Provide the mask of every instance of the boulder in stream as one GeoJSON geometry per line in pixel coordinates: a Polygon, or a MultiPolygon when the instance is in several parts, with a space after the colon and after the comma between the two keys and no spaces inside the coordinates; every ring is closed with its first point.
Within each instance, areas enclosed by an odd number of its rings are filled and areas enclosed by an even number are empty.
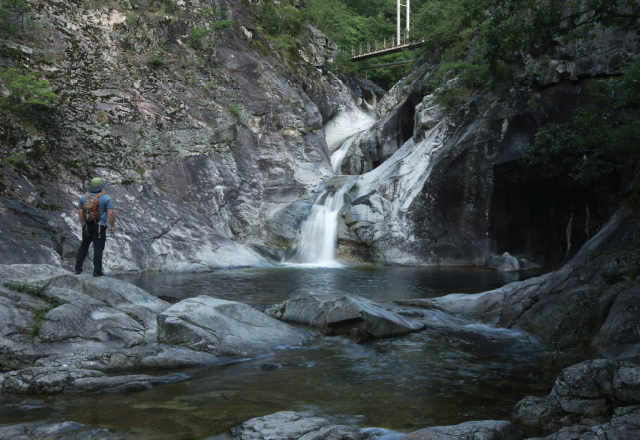
{"type": "Polygon", "coordinates": [[[193,350],[207,352],[219,357],[245,357],[263,354],[276,348],[300,344],[310,337],[310,333],[295,328],[270,317],[243,303],[228,301],[205,296],[199,296],[181,301],[158,315],[158,342],[173,345],[183,345],[193,350]]]}
{"type": "Polygon", "coordinates": [[[501,255],[493,255],[486,261],[485,266],[491,268],[505,272],[512,272],[529,270],[534,269],[539,269],[541,266],[532,262],[513,256],[507,252],[506,252],[501,255]]]}
{"type": "Polygon", "coordinates": [[[370,336],[375,337],[385,337],[399,335],[423,330],[425,325],[414,320],[385,309],[379,305],[365,298],[344,293],[338,294],[323,292],[313,292],[305,290],[299,290],[293,293],[292,298],[279,305],[274,306],[266,310],[266,314],[285,321],[306,324],[319,329],[324,333],[329,335],[350,334],[358,340],[365,339],[370,336]]]}
{"type": "Polygon", "coordinates": [[[357,426],[334,425],[327,418],[315,416],[312,412],[302,412],[282,411],[273,414],[252,419],[237,427],[233,428],[227,433],[208,438],[204,440],[362,440],[363,436],[357,426]]]}
{"type": "Polygon", "coordinates": [[[508,421],[482,420],[484,421],[474,421],[462,423],[457,425],[429,427],[409,434],[401,439],[405,440],[522,440],[523,434],[519,431],[508,421]]]}

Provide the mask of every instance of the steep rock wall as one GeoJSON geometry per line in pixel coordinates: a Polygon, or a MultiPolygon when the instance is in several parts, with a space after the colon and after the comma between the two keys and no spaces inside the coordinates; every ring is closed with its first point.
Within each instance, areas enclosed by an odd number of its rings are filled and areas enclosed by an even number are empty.
{"type": "Polygon", "coordinates": [[[531,63],[528,73],[515,74],[516,87],[481,90],[464,104],[448,111],[435,104],[432,96],[425,96],[415,109],[412,137],[397,150],[402,131],[401,114],[421,95],[427,92],[438,60],[423,56],[410,73],[382,98],[376,110],[379,120],[371,130],[358,136],[347,155],[342,170],[344,174],[364,174],[352,180],[351,199],[343,211],[344,224],[339,236],[344,257],[394,263],[421,264],[483,264],[490,255],[507,251],[548,266],[553,266],[567,260],[602,227],[618,207],[624,189],[619,174],[596,186],[583,187],[570,179],[560,167],[523,168],[517,164],[515,149],[532,142],[537,130],[550,122],[567,122],[575,108],[589,101],[589,79],[618,74],[626,63],[636,60],[640,49],[640,39],[635,35],[600,30],[593,40],[573,43],[565,49],[553,49],[551,59],[537,64],[525,53],[525,64],[531,63]]]}
{"type": "Polygon", "coordinates": [[[44,73],[51,80],[61,99],[55,111],[42,113],[27,123],[7,114],[0,115],[0,151],[3,158],[18,157],[16,163],[2,162],[0,169],[0,264],[32,262],[68,265],[74,261],[80,235],[75,205],[92,177],[97,175],[108,181],[107,193],[114,199],[117,219],[116,234],[108,238],[105,256],[106,270],[204,270],[213,268],[269,264],[259,251],[265,241],[284,248],[292,244],[273,236],[273,217],[291,204],[306,197],[331,170],[323,127],[340,108],[354,106],[353,92],[327,69],[334,58],[331,47],[313,47],[320,36],[316,28],[301,54],[314,53],[313,63],[295,73],[266,38],[257,33],[252,8],[242,3],[217,3],[228,8],[227,18],[234,20],[233,25],[214,36],[220,41],[208,50],[197,50],[187,46],[190,30],[206,27],[205,12],[213,3],[200,0],[180,2],[175,10],[145,12],[143,2],[134,7],[96,7],[78,0],[62,0],[54,2],[33,2],[35,30],[16,42],[4,40],[0,65],[44,73]]]}

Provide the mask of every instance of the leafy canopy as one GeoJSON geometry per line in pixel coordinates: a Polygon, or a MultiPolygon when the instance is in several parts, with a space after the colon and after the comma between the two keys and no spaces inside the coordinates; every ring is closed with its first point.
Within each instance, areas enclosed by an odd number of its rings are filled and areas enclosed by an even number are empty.
{"type": "Polygon", "coordinates": [[[640,158],[640,150],[637,143],[640,138],[640,61],[632,64],[625,69],[622,78],[600,80],[593,94],[593,103],[576,109],[571,122],[563,124],[550,124],[538,131],[534,144],[520,148],[517,152],[521,165],[536,165],[543,162],[559,161],[569,167],[569,175],[583,184],[589,184],[626,167],[634,166],[640,158]]]}

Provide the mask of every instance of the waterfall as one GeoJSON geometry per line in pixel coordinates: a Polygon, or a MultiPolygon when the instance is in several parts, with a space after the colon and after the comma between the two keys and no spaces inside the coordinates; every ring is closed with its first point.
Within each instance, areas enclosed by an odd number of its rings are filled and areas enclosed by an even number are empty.
{"type": "Polygon", "coordinates": [[[334,174],[336,175],[340,173],[340,169],[343,161],[355,137],[356,136],[352,136],[345,140],[342,144],[340,148],[335,151],[330,157],[331,162],[334,174]]]}
{"type": "Polygon", "coordinates": [[[337,237],[338,213],[344,203],[344,195],[347,190],[346,186],[336,191],[332,190],[326,190],[320,194],[316,202],[312,207],[309,217],[303,222],[301,227],[299,245],[291,261],[296,263],[323,266],[334,266],[338,265],[335,259],[337,237]]]}

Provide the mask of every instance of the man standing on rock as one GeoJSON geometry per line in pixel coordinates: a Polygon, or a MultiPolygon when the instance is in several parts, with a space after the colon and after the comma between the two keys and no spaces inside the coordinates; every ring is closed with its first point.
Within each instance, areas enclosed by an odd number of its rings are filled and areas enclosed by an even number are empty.
{"type": "Polygon", "coordinates": [[[94,268],[93,276],[98,277],[103,275],[102,266],[102,258],[106,240],[107,217],[110,224],[110,233],[114,234],[115,215],[114,216],[112,199],[101,191],[106,187],[106,182],[103,182],[101,178],[92,179],[87,193],[80,198],[78,206],[78,213],[80,221],[82,225],[82,241],[77,254],[75,269],[76,274],[82,274],[82,266],[87,255],[90,244],[93,243],[94,249],[94,253],[93,264],[94,268]]]}

